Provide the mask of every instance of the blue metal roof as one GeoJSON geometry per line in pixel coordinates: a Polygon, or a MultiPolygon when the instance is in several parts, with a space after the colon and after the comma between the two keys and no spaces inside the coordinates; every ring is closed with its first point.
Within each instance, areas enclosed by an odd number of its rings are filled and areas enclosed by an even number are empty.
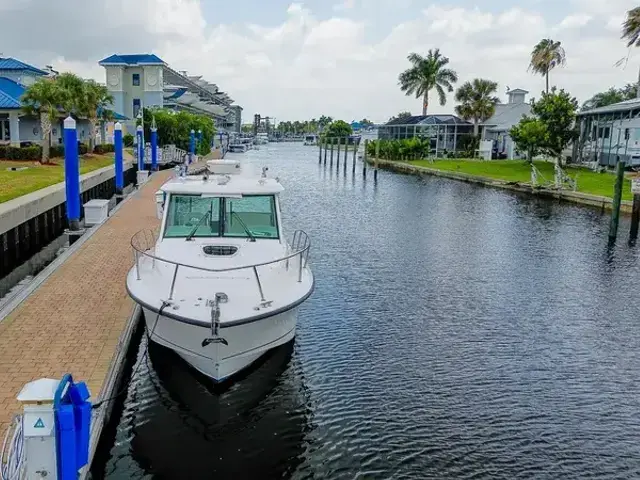
{"type": "Polygon", "coordinates": [[[164,61],[160,59],[160,58],[153,54],[140,54],[120,55],[114,54],[100,61],[98,65],[121,64],[131,65],[144,64],[160,64],[164,65],[164,61]]]}
{"type": "Polygon", "coordinates": [[[47,75],[47,72],[10,57],[0,57],[0,70],[19,70],[23,71],[26,70],[39,75],[47,75]]]}
{"type": "Polygon", "coordinates": [[[0,108],[5,109],[17,109],[21,108],[21,103],[20,98],[26,89],[23,86],[12,80],[4,77],[0,77],[0,108]]]}
{"type": "MultiPolygon", "coordinates": [[[[115,120],[128,120],[128,117],[125,116],[114,111],[113,114],[114,121],[115,120]]],[[[97,110],[97,116],[100,117],[102,112],[102,109],[99,107],[97,110]]]]}

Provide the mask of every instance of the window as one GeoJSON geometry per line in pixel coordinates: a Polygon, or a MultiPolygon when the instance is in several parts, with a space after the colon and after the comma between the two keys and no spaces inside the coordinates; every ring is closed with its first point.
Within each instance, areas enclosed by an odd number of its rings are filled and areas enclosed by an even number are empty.
{"type": "Polygon", "coordinates": [[[217,237],[221,236],[239,238],[250,238],[279,239],[276,215],[275,200],[274,195],[252,196],[246,196],[238,198],[203,197],[198,195],[171,195],[170,197],[164,234],[164,238],[184,238],[193,232],[193,237],[217,237]]]}
{"type": "Polygon", "coordinates": [[[610,137],[610,127],[605,127],[604,132],[604,137],[605,139],[610,137]]]}
{"type": "Polygon", "coordinates": [[[187,237],[192,231],[194,237],[217,237],[220,233],[220,198],[209,198],[193,195],[170,195],[169,206],[164,233],[165,238],[187,237]]]}
{"type": "Polygon", "coordinates": [[[140,99],[133,99],[133,117],[137,117],[138,114],[140,110],[141,104],[140,99]]]}
{"type": "Polygon", "coordinates": [[[132,85],[135,86],[140,86],[140,74],[136,73],[135,73],[133,74],[132,75],[132,85]]]}
{"type": "Polygon", "coordinates": [[[224,230],[223,235],[227,237],[250,237],[279,239],[276,217],[275,200],[274,195],[266,195],[262,196],[245,196],[241,198],[224,198],[224,230]]]}

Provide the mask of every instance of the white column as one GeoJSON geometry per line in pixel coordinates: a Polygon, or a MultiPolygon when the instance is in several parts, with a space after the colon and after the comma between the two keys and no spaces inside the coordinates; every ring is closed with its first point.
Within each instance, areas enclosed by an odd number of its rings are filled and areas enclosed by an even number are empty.
{"type": "Polygon", "coordinates": [[[9,114],[10,132],[10,142],[11,146],[20,147],[19,119],[18,112],[12,112],[9,114]]]}

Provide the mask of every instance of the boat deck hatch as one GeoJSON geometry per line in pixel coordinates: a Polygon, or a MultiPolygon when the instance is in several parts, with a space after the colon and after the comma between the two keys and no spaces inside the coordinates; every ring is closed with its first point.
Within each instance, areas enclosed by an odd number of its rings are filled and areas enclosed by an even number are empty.
{"type": "Polygon", "coordinates": [[[238,251],[238,247],[234,246],[216,245],[208,245],[203,247],[203,251],[206,255],[227,256],[233,255],[238,251]]]}

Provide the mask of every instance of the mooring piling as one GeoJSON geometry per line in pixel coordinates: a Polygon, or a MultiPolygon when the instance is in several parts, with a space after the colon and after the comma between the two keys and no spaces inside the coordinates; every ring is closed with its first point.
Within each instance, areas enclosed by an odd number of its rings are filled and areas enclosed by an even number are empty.
{"type": "Polygon", "coordinates": [[[358,138],[357,143],[354,148],[353,154],[352,167],[352,174],[355,174],[356,164],[356,159],[358,148],[359,148],[360,138],[358,138]]]}
{"type": "Polygon", "coordinates": [[[378,171],[378,162],[379,154],[380,142],[376,142],[375,150],[374,167],[374,181],[377,181],[378,171]]]}
{"type": "Polygon", "coordinates": [[[640,220],[640,177],[634,177],[631,181],[631,191],[633,195],[632,212],[631,224],[630,231],[630,240],[633,241],[637,240],[640,220]]]}
{"type": "Polygon", "coordinates": [[[124,186],[123,151],[123,143],[122,126],[120,122],[116,122],[114,126],[114,148],[115,170],[115,178],[116,192],[118,195],[122,195],[124,186]]]}
{"type": "Polygon", "coordinates": [[[321,138],[319,138],[318,141],[319,151],[319,155],[318,160],[319,158],[319,164],[322,163],[322,143],[323,143],[321,138]]]}
{"type": "Polygon", "coordinates": [[[330,166],[334,165],[333,164],[334,148],[335,139],[332,136],[331,138],[331,142],[330,157],[330,166]]]}
{"type": "Polygon", "coordinates": [[[625,163],[624,161],[620,161],[618,156],[618,161],[616,167],[616,179],[614,189],[611,218],[609,232],[609,242],[615,241],[617,235],[621,202],[622,192],[624,179],[625,163]]]}
{"type": "Polygon", "coordinates": [[[344,158],[344,162],[346,166],[347,160],[348,151],[349,143],[349,136],[348,136],[346,138],[345,136],[345,141],[344,158]]]}
{"type": "Polygon", "coordinates": [[[369,139],[365,139],[363,157],[363,178],[366,178],[367,161],[368,143],[369,139]]]}
{"type": "Polygon", "coordinates": [[[326,166],[327,160],[327,152],[328,148],[327,139],[326,136],[323,141],[324,145],[324,163],[326,166]]]}
{"type": "Polygon", "coordinates": [[[63,121],[64,129],[64,166],[66,197],[66,214],[68,221],[70,230],[74,231],[79,230],[79,222],[81,213],[80,206],[80,188],[79,169],[78,146],[76,122],[70,115],[63,121]]]}
{"type": "Polygon", "coordinates": [[[337,137],[338,144],[337,147],[337,151],[336,162],[337,168],[339,168],[340,158],[340,157],[341,137],[337,137]]]}

